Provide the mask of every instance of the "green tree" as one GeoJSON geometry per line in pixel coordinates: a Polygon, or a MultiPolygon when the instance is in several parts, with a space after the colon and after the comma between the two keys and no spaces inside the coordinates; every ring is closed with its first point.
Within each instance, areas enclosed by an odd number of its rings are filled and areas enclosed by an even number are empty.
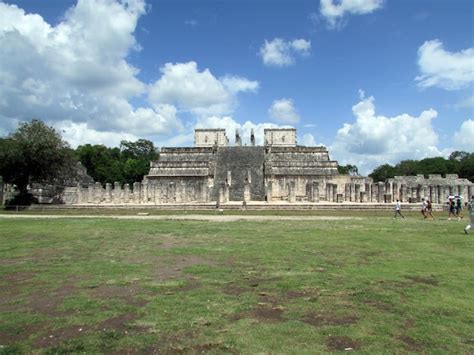
{"type": "Polygon", "coordinates": [[[112,183],[116,181],[124,182],[122,162],[121,161],[121,153],[119,148],[109,148],[103,145],[95,145],[87,144],[79,146],[76,150],[76,154],[79,160],[87,170],[88,174],[96,181],[103,183],[112,183]]]}
{"type": "Polygon", "coordinates": [[[459,167],[458,174],[460,177],[469,179],[472,182],[474,182],[474,153],[470,153],[465,156],[464,157],[459,163],[459,167]]]}
{"type": "Polygon", "coordinates": [[[124,166],[124,177],[126,182],[130,183],[143,180],[144,175],[148,174],[150,167],[150,162],[154,160],[158,159],[159,155],[152,141],[144,139],[140,139],[136,142],[122,141],[120,145],[121,155],[124,166]]]}
{"type": "Polygon", "coordinates": [[[63,140],[60,134],[52,127],[48,126],[43,122],[39,120],[33,120],[29,122],[20,123],[16,131],[11,134],[6,138],[0,139],[0,174],[5,182],[16,185],[20,193],[20,199],[27,198],[27,186],[32,183],[57,182],[63,179],[69,174],[73,173],[76,162],[67,142],[63,140]]]}
{"type": "Polygon", "coordinates": [[[414,160],[406,160],[402,161],[396,165],[396,175],[406,175],[404,176],[417,175],[418,173],[418,162],[414,160]]]}
{"type": "Polygon", "coordinates": [[[338,165],[338,170],[339,174],[345,175],[349,175],[354,176],[359,175],[358,169],[356,165],[354,165],[348,164],[344,166],[342,165],[338,165]]]}
{"type": "Polygon", "coordinates": [[[157,150],[152,142],[148,140],[144,139],[140,139],[135,142],[127,141],[121,141],[120,145],[120,149],[122,153],[122,157],[126,159],[130,158],[135,159],[142,159],[151,161],[158,158],[158,154],[157,150]]]}
{"type": "Polygon", "coordinates": [[[76,154],[78,158],[87,170],[89,175],[96,181],[103,183],[112,183],[117,181],[121,183],[127,183],[131,184],[137,181],[141,181],[145,175],[149,172],[150,161],[154,160],[158,158],[158,153],[152,142],[143,138],[135,142],[122,141],[119,148],[110,148],[103,145],[92,145],[88,144],[80,146],[76,149],[76,154]]]}
{"type": "Polygon", "coordinates": [[[370,177],[376,182],[382,181],[383,182],[384,181],[388,178],[393,178],[396,174],[397,176],[397,170],[396,168],[389,164],[384,164],[374,169],[374,171],[368,176],[370,177]]]}

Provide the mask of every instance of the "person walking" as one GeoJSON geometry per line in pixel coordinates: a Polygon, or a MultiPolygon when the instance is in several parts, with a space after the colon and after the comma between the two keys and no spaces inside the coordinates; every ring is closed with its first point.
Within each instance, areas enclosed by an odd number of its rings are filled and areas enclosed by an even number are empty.
{"type": "Polygon", "coordinates": [[[425,217],[426,219],[428,215],[429,216],[432,218],[433,221],[435,219],[432,213],[432,203],[428,200],[427,199],[426,204],[425,217]]]}
{"type": "Polygon", "coordinates": [[[463,218],[462,209],[462,204],[461,197],[458,196],[456,200],[456,204],[455,208],[458,221],[462,219],[463,218]]]}
{"type": "Polygon", "coordinates": [[[448,220],[451,220],[451,216],[454,216],[452,217],[456,218],[455,209],[455,205],[454,198],[452,197],[450,197],[448,203],[448,207],[449,211],[448,216],[448,220]]]}
{"type": "Polygon", "coordinates": [[[406,218],[402,215],[401,210],[401,204],[399,200],[397,199],[395,207],[395,213],[393,218],[395,219],[398,216],[396,215],[400,215],[402,218],[406,218]]]}
{"type": "Polygon", "coordinates": [[[470,215],[470,224],[467,225],[464,230],[465,234],[468,234],[470,229],[471,229],[474,224],[474,194],[472,197],[471,195],[471,200],[468,204],[468,208],[470,215]]]}
{"type": "Polygon", "coordinates": [[[421,213],[422,214],[424,219],[428,218],[427,217],[426,213],[427,211],[426,212],[427,206],[427,202],[424,197],[423,199],[422,197],[421,213]]]}

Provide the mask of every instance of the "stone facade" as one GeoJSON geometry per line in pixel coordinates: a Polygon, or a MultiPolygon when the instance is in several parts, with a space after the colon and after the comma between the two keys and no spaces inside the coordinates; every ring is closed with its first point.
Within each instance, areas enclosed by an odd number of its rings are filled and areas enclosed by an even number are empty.
{"type": "Polygon", "coordinates": [[[195,134],[195,147],[175,148],[161,148],[160,159],[151,163],[149,174],[145,176],[142,182],[122,186],[118,183],[103,186],[99,183],[91,184],[86,188],[80,185],[66,188],[63,193],[63,201],[67,204],[147,204],[156,205],[167,204],[208,203],[219,204],[235,201],[247,202],[256,201],[275,203],[391,203],[398,199],[404,202],[420,202],[423,197],[429,199],[434,203],[444,203],[448,195],[461,195],[466,199],[474,193],[473,183],[465,179],[459,179],[457,175],[448,175],[444,178],[439,175],[395,177],[384,182],[373,182],[371,177],[340,175],[337,169],[338,163],[330,159],[328,151],[325,147],[306,147],[296,145],[296,129],[264,129],[264,146],[255,146],[255,135],[251,132],[250,146],[243,146],[239,131],[236,132],[236,145],[231,147],[223,129],[196,129],[195,134]]]}
{"type": "MultiPolygon", "coordinates": [[[[195,147],[173,148],[162,148],[159,160],[151,162],[149,172],[142,181],[130,185],[94,183],[80,163],[74,178],[59,185],[31,185],[30,190],[40,203],[63,203],[69,205],[143,205],[202,204],[221,204],[229,202],[251,202],[292,204],[297,203],[313,204],[322,203],[394,203],[397,199],[404,203],[419,203],[423,197],[435,204],[444,204],[449,196],[462,196],[466,202],[474,193],[474,185],[470,180],[459,178],[457,174],[439,175],[397,176],[384,182],[374,182],[369,177],[339,175],[336,161],[331,160],[326,147],[306,147],[297,145],[295,129],[264,129],[264,146],[256,146],[254,131],[251,132],[250,145],[242,145],[240,133],[236,130],[235,145],[230,146],[224,129],[195,129],[195,147]]],[[[13,186],[3,183],[0,176],[0,204],[14,197],[16,192],[13,186]]]]}
{"type": "Polygon", "coordinates": [[[195,129],[195,147],[199,147],[228,146],[229,142],[224,129],[195,129]]]}

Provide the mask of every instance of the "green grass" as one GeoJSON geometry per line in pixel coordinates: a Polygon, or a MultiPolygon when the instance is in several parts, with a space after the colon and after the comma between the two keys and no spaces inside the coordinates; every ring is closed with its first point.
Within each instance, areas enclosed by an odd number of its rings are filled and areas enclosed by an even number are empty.
{"type": "Polygon", "coordinates": [[[102,353],[129,352],[194,353],[272,353],[309,354],[333,351],[345,352],[345,348],[367,353],[474,353],[474,235],[464,236],[464,222],[442,220],[423,221],[414,213],[404,220],[387,218],[387,213],[325,212],[324,213],[365,217],[357,220],[277,221],[245,221],[218,223],[195,221],[81,219],[38,220],[0,219],[0,353],[102,353]]]}

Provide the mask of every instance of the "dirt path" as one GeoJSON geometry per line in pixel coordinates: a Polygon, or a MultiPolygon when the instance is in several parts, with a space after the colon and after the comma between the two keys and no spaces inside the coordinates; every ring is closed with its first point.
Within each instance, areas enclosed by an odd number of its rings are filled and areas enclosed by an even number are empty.
{"type": "Polygon", "coordinates": [[[198,215],[192,214],[170,215],[151,215],[147,216],[139,215],[130,215],[126,216],[122,215],[43,215],[0,214],[0,219],[83,219],[96,219],[147,220],[197,220],[215,222],[228,222],[245,220],[248,221],[278,221],[287,220],[291,221],[295,220],[310,221],[346,220],[361,220],[361,217],[343,216],[281,216],[251,215],[198,215]]]}

